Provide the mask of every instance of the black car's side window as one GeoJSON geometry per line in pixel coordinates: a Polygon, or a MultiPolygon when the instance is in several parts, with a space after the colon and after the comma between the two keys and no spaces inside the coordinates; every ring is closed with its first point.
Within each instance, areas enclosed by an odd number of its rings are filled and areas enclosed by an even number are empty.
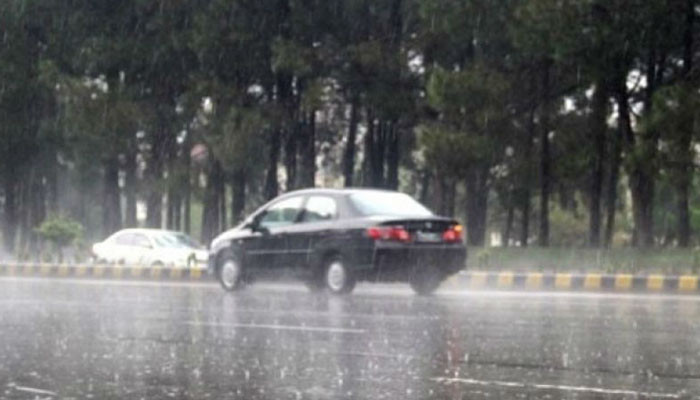
{"type": "Polygon", "coordinates": [[[306,204],[302,219],[302,222],[310,222],[330,220],[335,219],[337,214],[337,206],[335,200],[332,198],[324,196],[313,196],[308,199],[306,204]]]}
{"type": "Polygon", "coordinates": [[[303,197],[293,197],[279,202],[273,205],[268,209],[266,211],[264,216],[260,219],[259,226],[266,228],[271,228],[289,225],[295,223],[301,209],[303,197]]]}

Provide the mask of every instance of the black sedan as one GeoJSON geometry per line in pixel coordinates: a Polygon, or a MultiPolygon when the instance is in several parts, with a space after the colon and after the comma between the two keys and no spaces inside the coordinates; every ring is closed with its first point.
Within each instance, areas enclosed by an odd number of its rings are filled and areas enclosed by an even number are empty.
{"type": "Polygon", "coordinates": [[[311,290],[326,290],[333,294],[350,293],[358,281],[408,282],[418,294],[430,294],[449,276],[456,273],[465,266],[466,252],[461,225],[456,220],[437,216],[408,195],[392,191],[357,189],[307,189],[288,193],[273,200],[260,208],[239,225],[214,239],[210,247],[209,268],[226,290],[236,290],[255,279],[278,279],[291,276],[304,281],[311,290]]]}

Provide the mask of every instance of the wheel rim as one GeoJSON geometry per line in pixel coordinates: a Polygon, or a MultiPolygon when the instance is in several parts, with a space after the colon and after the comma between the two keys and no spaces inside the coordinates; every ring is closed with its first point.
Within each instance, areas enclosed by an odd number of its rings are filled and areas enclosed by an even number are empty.
{"type": "Polygon", "coordinates": [[[343,264],[338,261],[331,263],[328,269],[327,278],[327,284],[330,289],[334,291],[339,291],[343,289],[346,285],[347,275],[343,264]]]}
{"type": "Polygon", "coordinates": [[[226,287],[231,288],[235,286],[238,280],[240,273],[240,269],[238,265],[235,261],[231,260],[227,260],[223,265],[221,271],[221,281],[226,287]]]}

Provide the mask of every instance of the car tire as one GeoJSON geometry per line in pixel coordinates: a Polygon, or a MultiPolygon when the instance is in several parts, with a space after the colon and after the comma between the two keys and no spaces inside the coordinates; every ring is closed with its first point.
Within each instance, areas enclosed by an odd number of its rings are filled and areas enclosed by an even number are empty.
{"type": "Polygon", "coordinates": [[[346,294],[352,292],[356,284],[356,280],[353,274],[346,266],[339,257],[333,257],[328,260],[324,268],[323,283],[327,291],[332,294],[337,295],[346,294]]]}
{"type": "Polygon", "coordinates": [[[217,268],[217,277],[223,289],[227,291],[234,291],[239,290],[244,287],[243,268],[239,258],[229,253],[225,253],[220,257],[217,268]]]}
{"type": "Polygon", "coordinates": [[[427,296],[433,294],[443,282],[444,278],[440,271],[436,268],[432,267],[424,268],[419,271],[414,271],[409,280],[409,284],[416,294],[423,296],[427,296]]]}

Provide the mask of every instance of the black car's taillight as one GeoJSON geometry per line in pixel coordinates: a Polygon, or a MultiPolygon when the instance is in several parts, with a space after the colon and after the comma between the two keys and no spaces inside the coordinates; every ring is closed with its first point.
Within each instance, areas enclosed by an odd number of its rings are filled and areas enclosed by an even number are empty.
{"type": "Polygon", "coordinates": [[[443,232],[442,239],[446,242],[456,243],[462,241],[463,228],[462,225],[456,224],[458,225],[453,225],[443,232]]]}
{"type": "Polygon", "coordinates": [[[383,240],[405,242],[409,242],[411,239],[411,235],[407,230],[400,226],[380,226],[378,227],[372,227],[367,229],[366,233],[369,238],[376,240],[383,240]]]}

